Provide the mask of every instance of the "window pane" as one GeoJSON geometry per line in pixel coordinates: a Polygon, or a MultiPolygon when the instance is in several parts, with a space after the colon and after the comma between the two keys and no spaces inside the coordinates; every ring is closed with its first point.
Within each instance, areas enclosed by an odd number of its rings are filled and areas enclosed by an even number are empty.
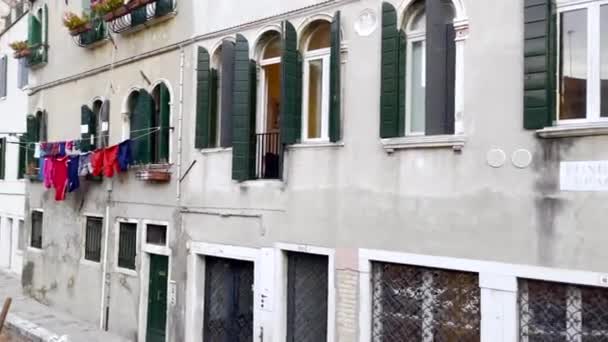
{"type": "Polygon", "coordinates": [[[608,5],[601,6],[601,19],[600,17],[601,27],[600,29],[601,33],[600,43],[601,45],[601,69],[600,73],[601,83],[601,117],[608,117],[608,5]]]}
{"type": "Polygon", "coordinates": [[[317,59],[308,62],[309,73],[308,96],[308,138],[320,138],[321,136],[322,101],[322,91],[323,69],[323,59],[317,59]]]}
{"type": "Polygon", "coordinates": [[[42,248],[42,234],[43,216],[43,212],[33,211],[32,214],[31,233],[31,237],[30,246],[34,248],[42,248]]]}
{"type": "Polygon", "coordinates": [[[425,133],[425,72],[424,68],[425,48],[423,42],[414,42],[412,49],[412,65],[411,100],[411,110],[410,125],[412,133],[425,133]]]}
{"type": "Polygon", "coordinates": [[[103,221],[101,218],[93,217],[88,217],[86,222],[85,251],[85,259],[91,261],[100,262],[101,258],[101,249],[102,229],[103,221]]]}
{"type": "Polygon", "coordinates": [[[310,37],[309,43],[307,51],[311,51],[320,49],[325,48],[329,48],[331,44],[330,41],[330,24],[327,22],[322,22],[313,32],[310,37]]]}
{"type": "Polygon", "coordinates": [[[281,57],[281,40],[279,36],[278,35],[270,40],[267,44],[264,51],[263,58],[264,59],[268,59],[272,58],[281,57]]]}
{"type": "Polygon", "coordinates": [[[166,236],[167,230],[166,226],[154,225],[147,225],[147,227],[146,242],[150,244],[161,245],[166,245],[166,236]]]}
{"type": "Polygon", "coordinates": [[[122,268],[135,269],[136,249],[136,243],[137,225],[132,223],[120,223],[119,244],[118,266],[122,268]]]}
{"type": "Polygon", "coordinates": [[[587,87],[587,9],[566,12],[561,15],[561,93],[560,120],[575,119],[581,119],[586,117],[587,103],[586,104],[587,87]]]}

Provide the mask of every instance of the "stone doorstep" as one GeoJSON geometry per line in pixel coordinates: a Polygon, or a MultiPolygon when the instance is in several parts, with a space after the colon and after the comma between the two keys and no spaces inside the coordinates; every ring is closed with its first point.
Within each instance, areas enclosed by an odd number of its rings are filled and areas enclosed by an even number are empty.
{"type": "Polygon", "coordinates": [[[8,314],[5,324],[5,328],[12,334],[20,338],[24,338],[32,342],[68,342],[69,340],[62,340],[60,336],[34,323],[24,319],[14,314],[8,314]]]}

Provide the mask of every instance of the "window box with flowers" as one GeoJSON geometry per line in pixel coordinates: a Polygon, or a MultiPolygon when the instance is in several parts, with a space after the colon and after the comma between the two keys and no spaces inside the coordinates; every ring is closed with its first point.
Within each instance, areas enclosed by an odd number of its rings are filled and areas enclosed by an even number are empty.
{"type": "Polygon", "coordinates": [[[176,12],[176,0],[131,0],[125,5],[122,0],[100,0],[92,5],[93,12],[102,17],[108,24],[111,30],[115,33],[124,33],[133,32],[153,24],[164,21],[173,17],[176,12]]]}
{"type": "Polygon", "coordinates": [[[16,59],[27,57],[31,54],[31,50],[30,49],[27,41],[16,41],[9,44],[9,45],[14,52],[13,55],[16,59]]]}
{"type": "Polygon", "coordinates": [[[92,48],[97,46],[101,43],[104,43],[108,38],[106,25],[100,17],[96,16],[91,17],[85,13],[81,16],[79,16],[72,12],[68,12],[64,15],[63,22],[64,26],[69,30],[70,35],[74,37],[76,44],[82,47],[92,48]]]}

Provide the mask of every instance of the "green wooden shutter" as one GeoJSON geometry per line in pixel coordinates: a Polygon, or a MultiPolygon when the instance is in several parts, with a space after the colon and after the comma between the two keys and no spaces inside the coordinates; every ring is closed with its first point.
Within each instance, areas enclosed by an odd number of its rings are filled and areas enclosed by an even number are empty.
{"type": "Polygon", "coordinates": [[[18,169],[17,178],[19,179],[23,179],[25,175],[26,171],[26,161],[27,155],[26,157],[27,147],[27,134],[19,137],[19,156],[18,169]]]}
{"type": "Polygon", "coordinates": [[[88,152],[94,149],[95,147],[96,125],[95,114],[86,104],[81,107],[81,125],[80,148],[82,152],[88,152]]]}
{"type": "Polygon", "coordinates": [[[164,163],[169,163],[170,129],[171,129],[170,122],[170,104],[171,100],[169,91],[167,87],[164,83],[160,83],[160,116],[159,120],[160,126],[158,146],[158,155],[157,162],[164,163]]]}
{"type": "Polygon", "coordinates": [[[301,133],[298,127],[301,127],[301,115],[299,118],[297,106],[301,106],[301,103],[297,103],[298,77],[298,73],[302,71],[298,69],[297,32],[292,24],[288,21],[284,21],[282,25],[283,32],[282,37],[281,84],[281,101],[280,106],[281,142],[284,144],[292,144],[297,141],[301,133]]]}
{"type": "MultiPolygon", "coordinates": [[[[44,10],[43,14],[44,16],[42,20],[44,21],[43,25],[41,25],[41,30],[43,27],[44,31],[43,33],[44,35],[44,43],[47,44],[48,44],[49,40],[48,33],[49,32],[48,27],[48,7],[46,3],[44,6],[44,10]]],[[[45,50],[45,63],[46,61],[46,48],[45,50]]]]}
{"type": "Polygon", "coordinates": [[[37,118],[39,131],[38,136],[39,141],[43,142],[47,142],[48,140],[48,115],[46,110],[44,110],[37,113],[37,118]]]}
{"type": "Polygon", "coordinates": [[[249,127],[250,132],[249,137],[250,137],[249,146],[249,178],[251,179],[255,178],[256,152],[256,138],[255,134],[256,120],[257,96],[257,63],[253,60],[249,60],[249,97],[250,101],[249,108],[249,127]]]}
{"type": "Polygon", "coordinates": [[[222,44],[222,52],[221,85],[221,98],[220,133],[220,146],[224,147],[228,147],[232,146],[232,128],[233,106],[234,78],[234,60],[235,46],[234,42],[225,39],[222,44]]]}
{"type": "Polygon", "coordinates": [[[200,149],[209,147],[210,141],[210,89],[210,56],[207,50],[202,47],[198,47],[197,56],[197,97],[196,130],[195,147],[200,149]]]}
{"type": "Polygon", "coordinates": [[[255,115],[253,112],[251,88],[256,79],[252,77],[250,70],[249,47],[247,39],[243,36],[237,33],[234,57],[234,82],[233,105],[233,154],[232,177],[234,180],[241,181],[251,179],[253,171],[252,156],[253,134],[252,120],[254,123],[255,115]]]}
{"type": "Polygon", "coordinates": [[[330,98],[329,133],[330,141],[335,142],[339,141],[341,138],[341,60],[341,12],[337,11],[331,24],[331,52],[330,75],[330,98]]]}
{"type": "Polygon", "coordinates": [[[153,122],[154,106],[154,102],[152,96],[146,91],[142,89],[139,93],[135,107],[131,116],[131,126],[132,150],[134,162],[136,164],[150,164],[152,157],[152,135],[150,130],[153,122]]]}
{"type": "Polygon", "coordinates": [[[525,0],[524,5],[524,122],[524,129],[540,129],[551,125],[555,117],[555,95],[556,83],[555,74],[557,53],[556,48],[556,32],[555,17],[552,13],[553,0],[525,0]]]}
{"type": "Polygon", "coordinates": [[[395,8],[390,3],[384,2],[382,6],[382,32],[381,55],[381,66],[380,131],[380,138],[389,138],[398,136],[399,130],[399,82],[398,78],[399,74],[399,32],[397,28],[397,16],[395,8]]]}
{"type": "Polygon", "coordinates": [[[28,113],[27,118],[27,133],[26,137],[27,145],[25,146],[26,150],[26,160],[28,173],[39,167],[38,166],[38,160],[34,157],[35,147],[35,143],[39,142],[39,129],[38,120],[36,116],[28,113]]]}
{"type": "Polygon", "coordinates": [[[110,118],[110,100],[104,100],[101,107],[100,112],[100,120],[101,124],[99,141],[101,147],[108,147],[109,143],[109,138],[110,130],[109,132],[110,124],[109,122],[110,118]]]}
{"type": "Polygon", "coordinates": [[[37,45],[42,43],[42,28],[41,23],[35,15],[31,14],[29,15],[28,34],[28,42],[30,46],[32,46],[37,45]]]}
{"type": "Polygon", "coordinates": [[[406,34],[403,30],[399,30],[399,60],[398,64],[399,72],[398,89],[399,110],[397,118],[398,128],[398,136],[405,136],[406,126],[406,86],[407,52],[407,39],[406,34]]]}
{"type": "Polygon", "coordinates": [[[7,77],[8,79],[7,71],[7,67],[8,61],[7,56],[2,56],[0,59],[0,98],[2,97],[6,97],[7,95],[7,77]]]}
{"type": "Polygon", "coordinates": [[[0,139],[0,179],[5,180],[6,158],[7,138],[5,137],[0,139]]]}
{"type": "Polygon", "coordinates": [[[218,97],[219,75],[218,70],[212,68],[210,72],[210,117],[209,124],[210,128],[209,133],[209,147],[216,147],[218,130],[218,97]]]}

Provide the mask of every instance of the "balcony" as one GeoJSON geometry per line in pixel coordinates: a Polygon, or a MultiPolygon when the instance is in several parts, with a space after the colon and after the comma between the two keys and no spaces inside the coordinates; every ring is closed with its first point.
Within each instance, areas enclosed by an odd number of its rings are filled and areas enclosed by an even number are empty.
{"type": "Polygon", "coordinates": [[[74,41],[78,46],[86,48],[91,49],[106,43],[109,39],[108,31],[106,25],[104,21],[100,19],[93,19],[89,25],[79,32],[74,32],[73,37],[74,41]]]}
{"type": "Polygon", "coordinates": [[[27,62],[28,66],[32,69],[38,68],[45,65],[48,60],[48,45],[42,43],[30,46],[29,47],[29,55],[27,55],[27,62]]]}
{"type": "Polygon", "coordinates": [[[256,150],[255,157],[255,170],[254,174],[256,179],[281,179],[282,161],[282,151],[280,137],[280,133],[276,132],[271,133],[263,133],[255,134],[255,146],[256,150]]]}
{"type": "Polygon", "coordinates": [[[131,0],[128,4],[104,16],[104,20],[108,23],[109,28],[115,33],[128,33],[135,32],[150,26],[154,25],[172,18],[176,15],[176,0],[131,0]]]}

